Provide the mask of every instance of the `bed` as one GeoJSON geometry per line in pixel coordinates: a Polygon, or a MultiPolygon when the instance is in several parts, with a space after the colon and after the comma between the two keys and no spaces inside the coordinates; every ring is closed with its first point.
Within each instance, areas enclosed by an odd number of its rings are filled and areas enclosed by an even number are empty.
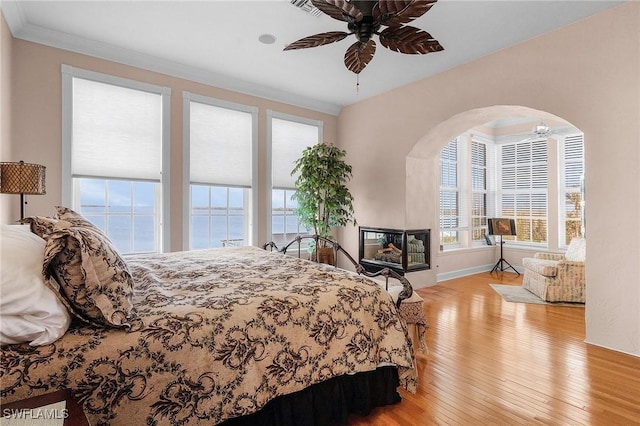
{"type": "Polygon", "coordinates": [[[69,251],[72,232],[104,238],[78,215],[66,209],[51,223],[30,223],[30,230],[45,237],[44,274],[47,286],[55,289],[73,318],[64,334],[49,344],[32,345],[27,342],[3,345],[0,372],[0,398],[5,403],[69,387],[80,403],[92,425],[125,425],[134,422],[155,425],[228,424],[345,424],[349,412],[366,415],[372,407],[399,402],[398,385],[413,393],[418,385],[413,350],[404,321],[400,319],[397,306],[380,285],[355,273],[254,247],[241,247],[127,256],[116,262],[104,254],[104,241],[85,248],[109,259],[104,262],[108,270],[116,264],[127,272],[112,276],[111,283],[130,277],[133,284],[127,297],[121,285],[101,290],[110,302],[117,301],[118,307],[93,316],[77,309],[102,305],[92,289],[74,289],[75,304],[69,302],[67,269],[81,264],[86,283],[92,274],[100,275],[101,267],[90,268],[84,259],[73,261],[69,251]],[[58,248],[46,238],[58,239],[58,248]]]}

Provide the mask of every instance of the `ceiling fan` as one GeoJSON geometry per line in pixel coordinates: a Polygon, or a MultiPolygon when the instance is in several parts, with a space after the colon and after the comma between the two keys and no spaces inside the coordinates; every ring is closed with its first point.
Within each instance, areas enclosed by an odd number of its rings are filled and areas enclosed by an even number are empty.
{"type": "Polygon", "coordinates": [[[554,133],[548,125],[547,125],[541,120],[539,124],[535,125],[532,130],[530,136],[520,141],[520,142],[524,142],[536,139],[541,139],[548,138],[554,133]]]}
{"type": "Polygon", "coordinates": [[[425,54],[444,50],[440,43],[425,31],[405,24],[425,14],[438,0],[382,0],[378,1],[364,0],[311,0],[312,4],[318,9],[333,18],[347,23],[348,32],[332,31],[313,35],[305,37],[286,46],[284,51],[316,47],[340,41],[353,33],[358,40],[348,48],[344,57],[345,66],[355,74],[359,74],[373,58],[376,50],[376,44],[372,38],[374,34],[378,36],[380,44],[389,49],[398,52],[408,54],[425,54]]]}

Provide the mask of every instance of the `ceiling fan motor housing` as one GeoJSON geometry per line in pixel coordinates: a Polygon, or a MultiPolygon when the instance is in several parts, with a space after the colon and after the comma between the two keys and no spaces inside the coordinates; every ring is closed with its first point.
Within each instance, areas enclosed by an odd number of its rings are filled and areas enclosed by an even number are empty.
{"type": "Polygon", "coordinates": [[[361,21],[357,22],[353,22],[348,25],[350,31],[353,31],[356,37],[360,42],[365,43],[369,41],[374,33],[378,31],[380,27],[380,23],[374,22],[373,16],[368,16],[364,15],[361,21]]]}

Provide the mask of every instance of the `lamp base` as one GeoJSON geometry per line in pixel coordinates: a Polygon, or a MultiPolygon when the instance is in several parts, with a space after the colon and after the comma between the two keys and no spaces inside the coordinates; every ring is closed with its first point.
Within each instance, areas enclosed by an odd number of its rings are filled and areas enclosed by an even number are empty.
{"type": "Polygon", "coordinates": [[[20,213],[20,218],[21,220],[24,219],[25,203],[26,205],[25,197],[24,193],[20,193],[20,204],[21,208],[20,213]]]}

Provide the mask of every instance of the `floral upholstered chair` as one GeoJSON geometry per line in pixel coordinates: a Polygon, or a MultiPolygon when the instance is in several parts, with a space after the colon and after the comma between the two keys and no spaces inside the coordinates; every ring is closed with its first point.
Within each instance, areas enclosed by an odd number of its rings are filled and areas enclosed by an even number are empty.
{"type": "Polygon", "coordinates": [[[523,287],[545,300],[551,302],[585,302],[585,275],[584,271],[586,250],[586,240],[582,238],[573,238],[565,254],[557,253],[536,253],[533,258],[523,258],[524,274],[523,287]]]}

